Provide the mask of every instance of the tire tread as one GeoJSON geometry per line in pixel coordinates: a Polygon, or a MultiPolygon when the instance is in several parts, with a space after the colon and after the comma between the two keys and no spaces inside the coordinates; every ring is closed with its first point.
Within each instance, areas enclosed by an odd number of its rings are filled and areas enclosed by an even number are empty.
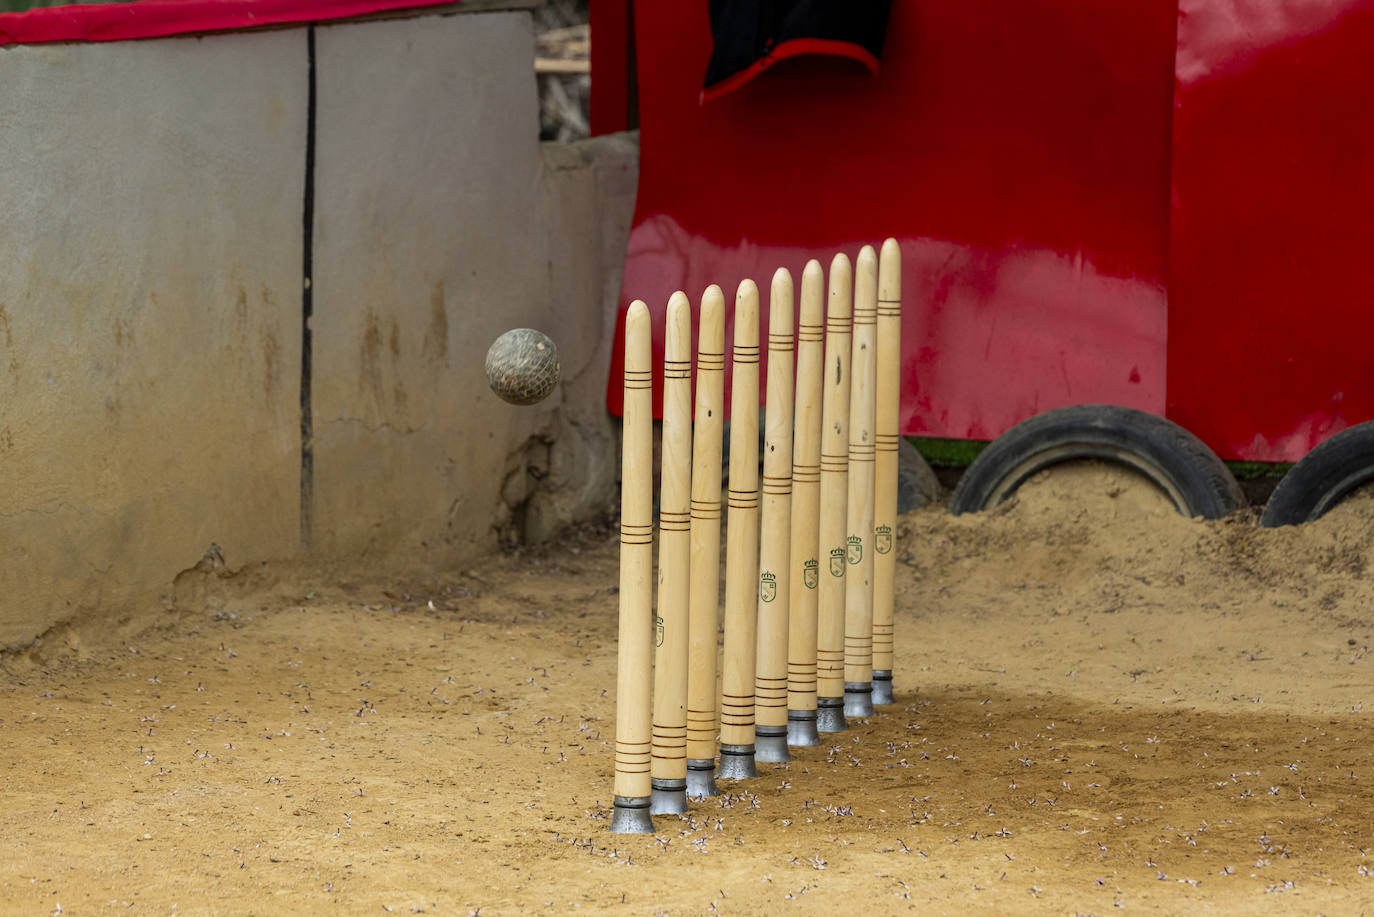
{"type": "Polygon", "coordinates": [[[1316,520],[1355,488],[1374,479],[1374,421],[1368,421],[1348,428],[1318,444],[1286,473],[1270,497],[1261,516],[1260,524],[1265,527],[1278,527],[1316,520]]]}
{"type": "MultiPolygon", "coordinates": [[[[1086,404],[1051,410],[1030,418],[1007,431],[979,455],[962,477],[951,500],[950,511],[955,514],[985,510],[1005,479],[1030,459],[1056,451],[1063,453],[1049,464],[1081,458],[1103,459],[1147,472],[1162,487],[1167,480],[1184,500],[1179,509],[1186,515],[1216,520],[1245,506],[1245,497],[1230,470],[1200,439],[1170,420],[1144,411],[1114,405],[1086,404]]],[[[1014,481],[1008,495],[1023,482],[1014,481]]]]}

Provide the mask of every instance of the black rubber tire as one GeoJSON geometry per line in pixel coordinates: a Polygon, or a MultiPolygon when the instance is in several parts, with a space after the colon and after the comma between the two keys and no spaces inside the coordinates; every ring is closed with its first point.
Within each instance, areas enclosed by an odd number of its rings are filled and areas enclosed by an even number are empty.
{"type": "Polygon", "coordinates": [[[933,470],[907,438],[901,437],[898,441],[898,465],[897,512],[901,515],[939,501],[943,494],[943,490],[933,470]]]}
{"type": "Polygon", "coordinates": [[[1276,527],[1313,521],[1323,515],[1355,489],[1374,480],[1374,421],[1369,421],[1346,429],[1320,443],[1289,470],[1272,493],[1261,516],[1261,526],[1276,527]]]}
{"type": "Polygon", "coordinates": [[[1218,519],[1238,510],[1247,503],[1237,482],[1226,466],[1203,442],[1180,426],[1154,414],[1113,405],[1080,405],[1044,412],[1013,427],[980,454],[960,479],[951,500],[950,511],[956,515],[989,509],[1006,499],[1025,481],[1043,469],[1069,460],[1094,459],[1118,464],[1142,474],[1158,487],[1184,516],[1218,519]]]}

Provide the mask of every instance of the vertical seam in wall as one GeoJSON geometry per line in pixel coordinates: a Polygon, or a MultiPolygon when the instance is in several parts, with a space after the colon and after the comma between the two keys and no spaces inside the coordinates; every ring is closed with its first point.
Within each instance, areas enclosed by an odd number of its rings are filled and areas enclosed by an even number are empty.
{"type": "Polygon", "coordinates": [[[300,397],[300,535],[302,548],[308,551],[313,545],[313,439],[312,372],[313,258],[314,183],[316,130],[316,76],[315,25],[307,26],[308,87],[303,210],[303,245],[302,327],[300,397]]]}

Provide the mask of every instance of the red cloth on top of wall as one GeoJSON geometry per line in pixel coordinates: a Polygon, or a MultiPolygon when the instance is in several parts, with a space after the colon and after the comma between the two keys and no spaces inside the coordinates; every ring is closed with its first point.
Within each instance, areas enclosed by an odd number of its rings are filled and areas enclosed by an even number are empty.
{"type": "Polygon", "coordinates": [[[456,0],[142,0],[138,2],[41,8],[17,13],[0,14],[0,45],[57,42],[116,41],[243,29],[275,25],[339,19],[392,10],[447,5],[456,0]]]}

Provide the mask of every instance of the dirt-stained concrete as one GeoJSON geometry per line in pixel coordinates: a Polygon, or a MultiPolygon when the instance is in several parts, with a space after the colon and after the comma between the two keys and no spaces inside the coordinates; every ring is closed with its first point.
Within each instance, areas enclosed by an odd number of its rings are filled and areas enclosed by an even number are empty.
{"type": "Polygon", "coordinates": [[[451,566],[516,540],[540,540],[562,526],[600,512],[614,499],[616,438],[603,400],[616,303],[637,185],[638,142],[624,135],[560,145],[539,144],[530,11],[481,5],[361,21],[143,41],[14,46],[0,55],[0,246],[8,260],[0,284],[0,652],[30,646],[56,626],[88,618],[115,619],[153,604],[188,605],[174,583],[213,549],[234,565],[310,561],[451,566]],[[559,344],[565,383],[540,404],[515,412],[487,389],[484,354],[497,335],[519,326],[540,328],[559,344]]]}

